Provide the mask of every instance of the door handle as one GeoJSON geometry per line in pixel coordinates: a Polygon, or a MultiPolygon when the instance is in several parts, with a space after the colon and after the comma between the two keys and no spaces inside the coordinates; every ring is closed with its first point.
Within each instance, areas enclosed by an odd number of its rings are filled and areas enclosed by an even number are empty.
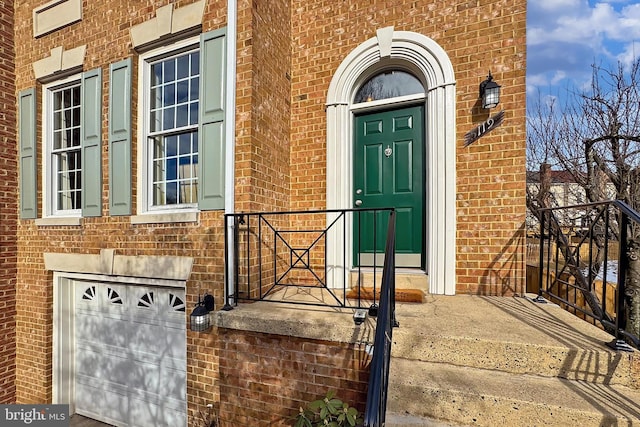
{"type": "Polygon", "coordinates": [[[362,205],[362,200],[355,200],[355,205],[358,207],[362,205]]]}

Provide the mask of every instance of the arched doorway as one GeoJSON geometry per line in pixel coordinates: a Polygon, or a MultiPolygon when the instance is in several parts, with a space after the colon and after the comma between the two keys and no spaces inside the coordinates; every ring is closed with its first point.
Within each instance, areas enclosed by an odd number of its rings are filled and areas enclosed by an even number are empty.
{"type": "Polygon", "coordinates": [[[377,36],[363,43],[348,55],[339,67],[330,84],[327,101],[327,209],[351,208],[356,197],[354,158],[354,119],[368,110],[375,111],[380,108],[391,111],[410,105],[420,105],[424,129],[424,150],[420,154],[425,173],[421,197],[424,208],[422,231],[425,257],[422,263],[429,276],[429,292],[436,294],[455,294],[455,286],[455,82],[452,64],[443,49],[431,39],[423,35],[411,32],[394,31],[393,26],[378,30],[377,36]],[[420,95],[393,98],[377,102],[369,102],[362,110],[356,106],[356,93],[373,77],[389,70],[403,70],[418,79],[426,92],[420,95]]]}

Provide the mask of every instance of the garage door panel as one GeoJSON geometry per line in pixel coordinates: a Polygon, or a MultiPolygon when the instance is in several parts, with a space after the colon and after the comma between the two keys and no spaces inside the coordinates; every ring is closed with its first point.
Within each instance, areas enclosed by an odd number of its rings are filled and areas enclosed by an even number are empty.
{"type": "Polygon", "coordinates": [[[186,394],[186,372],[180,369],[171,368],[167,363],[159,367],[163,371],[163,375],[157,375],[158,365],[137,362],[134,369],[130,372],[130,379],[128,383],[135,392],[155,394],[159,396],[180,400],[186,394]]]}
{"type": "Polygon", "coordinates": [[[76,405],[78,412],[120,426],[186,426],[186,314],[184,304],[184,290],[172,288],[146,287],[131,285],[76,282],[76,405]],[[104,399],[109,403],[103,406],[99,399],[104,399]]]}
{"type": "Polygon", "coordinates": [[[97,380],[106,381],[111,384],[127,385],[129,382],[129,377],[132,367],[131,360],[125,355],[108,352],[93,351],[85,348],[78,352],[76,374],[94,378],[97,380]]]}
{"type": "Polygon", "coordinates": [[[80,376],[77,380],[76,385],[76,404],[77,412],[83,415],[98,419],[119,426],[127,426],[130,417],[129,404],[129,394],[127,389],[116,384],[96,380],[92,378],[84,376],[80,376]]]}
{"type": "Polygon", "coordinates": [[[164,327],[157,325],[146,325],[141,322],[133,322],[131,329],[132,333],[129,345],[130,350],[137,353],[150,353],[151,356],[159,355],[185,359],[186,355],[186,341],[183,334],[185,329],[164,327]]]}
{"type": "Polygon", "coordinates": [[[77,345],[89,344],[93,343],[107,348],[114,347],[114,351],[127,347],[130,340],[129,333],[129,323],[121,319],[114,318],[108,315],[102,315],[98,313],[76,313],[76,341],[77,345]]]}

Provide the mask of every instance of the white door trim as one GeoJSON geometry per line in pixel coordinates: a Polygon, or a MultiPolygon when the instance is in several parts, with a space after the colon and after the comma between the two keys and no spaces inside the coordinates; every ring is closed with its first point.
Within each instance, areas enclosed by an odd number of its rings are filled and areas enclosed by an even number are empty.
{"type": "MultiPolygon", "coordinates": [[[[351,208],[353,181],[353,156],[352,149],[353,127],[353,115],[351,107],[356,91],[369,78],[385,69],[406,69],[420,79],[427,92],[425,102],[425,166],[427,173],[425,189],[426,211],[425,236],[430,293],[455,295],[455,248],[456,226],[455,192],[456,188],[455,81],[452,63],[446,53],[435,41],[421,34],[394,30],[392,26],[378,30],[377,35],[361,44],[348,55],[338,68],[330,84],[327,101],[327,209],[344,209],[351,208]]],[[[347,236],[346,248],[347,254],[343,254],[342,245],[339,241],[333,250],[328,251],[327,263],[337,282],[346,273],[339,268],[345,255],[350,259],[351,243],[347,236]]]]}

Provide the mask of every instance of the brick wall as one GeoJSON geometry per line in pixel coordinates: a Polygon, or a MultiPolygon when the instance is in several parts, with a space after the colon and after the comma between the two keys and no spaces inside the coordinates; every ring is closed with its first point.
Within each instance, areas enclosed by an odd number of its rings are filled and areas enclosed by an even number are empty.
{"type": "Polygon", "coordinates": [[[290,40],[290,17],[289,2],[279,0],[270,2],[260,1],[242,2],[239,10],[238,35],[238,104],[243,106],[237,109],[240,126],[236,129],[237,140],[236,157],[238,197],[236,211],[280,211],[289,209],[289,194],[290,172],[289,158],[290,94],[289,65],[291,61],[290,40]]]}
{"type": "Polygon", "coordinates": [[[457,214],[456,267],[458,293],[508,295],[522,290],[525,282],[523,225],[525,218],[525,146],[526,0],[456,1],[439,0],[426,2],[404,0],[382,0],[374,2],[350,2],[294,0],[292,4],[292,116],[291,185],[293,209],[325,208],[326,116],[324,106],[330,81],[344,58],[361,43],[376,35],[376,29],[394,25],[395,30],[419,32],[435,40],[447,53],[453,65],[456,80],[457,214]],[[505,110],[504,124],[468,148],[463,147],[465,133],[487,119],[487,113],[478,106],[478,86],[486,77],[489,69],[502,88],[501,108],[505,110]]]}
{"type": "Polygon", "coordinates": [[[337,397],[355,407],[362,413],[366,402],[366,386],[368,379],[368,356],[357,345],[224,329],[218,329],[218,337],[220,362],[220,392],[224,399],[219,410],[221,426],[290,426],[300,407],[323,396],[330,390],[336,391],[337,397]]]}
{"type": "MultiPolygon", "coordinates": [[[[17,324],[16,328],[17,338],[16,396],[19,403],[50,402],[52,397],[52,274],[44,269],[43,252],[98,253],[101,249],[110,248],[123,255],[176,255],[193,257],[194,263],[191,279],[187,284],[187,300],[189,308],[196,301],[198,291],[209,291],[215,295],[217,304],[222,304],[223,267],[221,262],[223,250],[222,214],[218,212],[202,212],[197,223],[131,225],[128,217],[108,217],[108,200],[107,105],[110,64],[128,57],[134,57],[133,153],[131,158],[136,159],[137,87],[137,56],[132,49],[129,33],[130,27],[154,17],[156,9],[170,3],[180,7],[193,1],[176,1],[131,2],[121,1],[84,3],[82,21],[36,39],[32,36],[32,8],[43,5],[43,1],[23,1],[16,8],[16,91],[36,86],[38,98],[37,113],[39,123],[42,116],[42,91],[33,74],[32,63],[48,56],[52,48],[62,46],[68,50],[86,43],[85,70],[101,67],[103,76],[103,218],[83,218],[81,227],[49,226],[36,226],[33,220],[18,220],[17,324]]],[[[210,402],[218,395],[213,379],[217,374],[217,361],[211,351],[211,337],[206,334],[193,334],[189,331],[187,338],[189,373],[187,384],[189,405],[191,412],[204,402],[210,402]],[[191,374],[197,366],[201,375],[191,374]]],[[[203,21],[203,33],[226,25],[226,2],[222,0],[208,0],[203,21]]],[[[40,212],[42,207],[42,177],[39,173],[38,177],[40,212]]],[[[38,150],[42,149],[42,129],[38,129],[38,150]]],[[[133,183],[137,178],[137,169],[134,161],[133,183]]],[[[134,188],[134,214],[136,209],[134,188]]]]}
{"type": "MultiPolygon", "coordinates": [[[[39,125],[42,117],[42,91],[33,74],[32,63],[49,56],[51,48],[62,46],[67,50],[86,44],[84,70],[102,67],[103,78],[103,216],[99,218],[83,218],[81,227],[37,226],[33,220],[18,221],[17,324],[17,398],[20,403],[47,402],[52,399],[52,274],[44,269],[43,256],[45,252],[96,253],[107,247],[122,255],[186,256],[194,258],[194,266],[186,289],[189,308],[195,302],[199,291],[213,293],[218,307],[223,303],[222,287],[224,274],[222,261],[224,249],[221,212],[201,212],[197,223],[131,225],[128,217],[108,217],[108,199],[107,106],[110,64],[128,57],[134,58],[132,158],[137,159],[137,56],[132,49],[129,33],[131,27],[154,17],[156,9],[171,3],[177,8],[194,1],[159,1],[131,2],[127,0],[83,3],[83,20],[36,39],[32,35],[32,8],[42,5],[42,1],[21,1],[16,9],[16,88],[11,88],[11,93],[36,86],[38,99],[37,114],[39,125]]],[[[286,64],[290,62],[290,13],[288,1],[258,2],[239,2],[238,19],[237,138],[236,192],[239,210],[288,209],[288,171],[290,84],[286,64]]],[[[217,355],[213,349],[214,335],[187,332],[188,377],[187,382],[188,405],[191,416],[206,403],[217,400],[217,355]]],[[[226,26],[226,0],[207,0],[202,32],[226,26]]],[[[42,212],[42,177],[39,173],[39,211],[42,212]]],[[[38,128],[38,150],[42,148],[42,129],[38,128]]],[[[137,166],[133,161],[133,183],[137,180],[137,166]]],[[[134,185],[133,201],[135,214],[136,189],[134,185]]],[[[9,157],[15,166],[16,152],[9,157]]],[[[9,132],[15,142],[15,129],[9,132]]]]}
{"type": "Polygon", "coordinates": [[[15,100],[15,86],[13,32],[13,2],[1,2],[0,7],[0,85],[0,404],[14,402],[15,396],[15,285],[17,250],[17,158],[15,100]]]}

